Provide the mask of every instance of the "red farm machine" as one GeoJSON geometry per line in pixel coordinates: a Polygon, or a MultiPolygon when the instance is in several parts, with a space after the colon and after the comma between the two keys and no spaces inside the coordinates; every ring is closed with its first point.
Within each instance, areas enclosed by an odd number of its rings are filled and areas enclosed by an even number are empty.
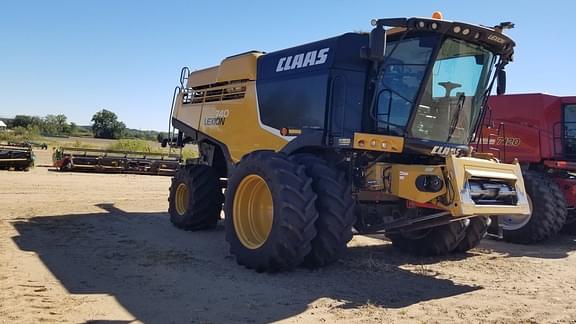
{"type": "Polygon", "coordinates": [[[507,241],[518,243],[531,243],[548,239],[563,229],[568,232],[576,232],[576,97],[562,97],[545,94],[535,93],[494,96],[489,99],[489,110],[485,113],[482,131],[477,142],[478,151],[492,154],[502,162],[512,162],[516,159],[520,162],[532,212],[530,216],[520,215],[516,216],[506,215],[499,218],[503,238],[507,241]]]}

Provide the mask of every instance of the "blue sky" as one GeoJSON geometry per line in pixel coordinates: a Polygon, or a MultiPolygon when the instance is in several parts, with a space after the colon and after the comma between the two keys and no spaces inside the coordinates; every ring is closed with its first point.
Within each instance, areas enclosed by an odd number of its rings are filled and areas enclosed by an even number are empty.
{"type": "Polygon", "coordinates": [[[503,21],[512,21],[517,25],[509,34],[517,43],[515,61],[508,68],[508,89],[510,93],[529,92],[545,92],[562,95],[576,95],[574,84],[576,43],[573,38],[576,29],[573,17],[576,7],[574,1],[536,2],[513,1],[319,1],[116,1],[1,1],[0,6],[0,116],[9,117],[18,114],[41,115],[62,113],[78,124],[90,124],[91,115],[104,108],[114,111],[130,128],[165,130],[168,126],[169,107],[173,89],[178,83],[180,67],[202,68],[218,64],[223,57],[254,49],[271,51],[325,38],[349,31],[369,31],[371,18],[413,16],[429,16],[436,10],[442,11],[445,19],[471,22],[491,26],[503,21]]]}

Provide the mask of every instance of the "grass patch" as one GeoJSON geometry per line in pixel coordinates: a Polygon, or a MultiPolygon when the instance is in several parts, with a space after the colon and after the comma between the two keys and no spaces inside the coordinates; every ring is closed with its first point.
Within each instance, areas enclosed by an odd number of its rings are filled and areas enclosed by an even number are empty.
{"type": "MultiPolygon", "coordinates": [[[[127,152],[139,152],[162,153],[167,154],[169,153],[179,155],[181,150],[175,149],[169,150],[171,149],[159,147],[155,145],[148,141],[143,140],[131,139],[121,139],[110,145],[107,149],[120,151],[127,152]]],[[[195,146],[183,148],[182,153],[182,160],[184,161],[188,159],[197,158],[198,156],[198,152],[195,146]]]]}
{"type": "Polygon", "coordinates": [[[187,148],[185,147],[182,151],[182,160],[185,161],[188,159],[192,159],[200,157],[196,148],[187,148]]]}
{"type": "Polygon", "coordinates": [[[74,142],[66,146],[69,146],[75,148],[96,148],[96,146],[91,144],[85,143],[78,140],[77,140],[74,142]]]}
{"type": "Polygon", "coordinates": [[[140,152],[161,153],[168,153],[167,150],[160,148],[152,147],[149,142],[143,140],[127,139],[120,139],[114,143],[109,146],[108,149],[121,151],[128,152],[140,152]]]}

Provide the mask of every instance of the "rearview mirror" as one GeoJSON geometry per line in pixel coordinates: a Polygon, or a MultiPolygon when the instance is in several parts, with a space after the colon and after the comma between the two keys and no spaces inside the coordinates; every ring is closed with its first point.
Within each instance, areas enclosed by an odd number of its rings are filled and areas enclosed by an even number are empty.
{"type": "Polygon", "coordinates": [[[504,69],[500,69],[498,72],[497,77],[497,95],[501,95],[505,94],[506,90],[506,72],[504,69]]]}
{"type": "Polygon", "coordinates": [[[383,26],[377,26],[370,32],[369,43],[369,59],[375,61],[383,61],[385,56],[386,46],[386,32],[383,26]]]}

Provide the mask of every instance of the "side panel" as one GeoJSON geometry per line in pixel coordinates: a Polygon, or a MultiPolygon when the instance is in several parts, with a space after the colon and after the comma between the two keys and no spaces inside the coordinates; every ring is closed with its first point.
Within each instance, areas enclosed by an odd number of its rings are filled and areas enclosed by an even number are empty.
{"type": "MultiPolygon", "coordinates": [[[[492,153],[498,158],[504,162],[510,163],[516,158],[520,161],[526,163],[539,163],[542,155],[540,141],[542,136],[544,141],[551,141],[547,133],[541,132],[537,129],[532,127],[518,124],[513,122],[507,121],[494,120],[494,124],[498,125],[500,122],[504,123],[505,131],[498,134],[496,128],[489,128],[483,127],[482,132],[482,140],[484,147],[484,152],[488,153],[492,153]]],[[[480,150],[483,149],[481,144],[480,150]]]]}
{"type": "MultiPolygon", "coordinates": [[[[516,95],[494,96],[489,99],[489,110],[485,117],[484,125],[490,124],[492,130],[483,129],[482,139],[485,152],[496,152],[488,148],[498,149],[503,160],[509,162],[516,158],[523,162],[539,163],[544,159],[553,158],[555,153],[554,147],[555,143],[554,135],[561,119],[560,98],[544,94],[520,94],[516,95]],[[503,127],[498,135],[496,130],[502,123],[503,127]],[[488,136],[491,132],[494,135],[488,136]],[[501,154],[505,151],[506,155],[501,154]]],[[[478,148],[482,151],[482,145],[478,148]]]]}
{"type": "Polygon", "coordinates": [[[195,129],[199,129],[201,113],[202,109],[202,103],[192,104],[193,103],[183,104],[183,100],[184,92],[180,92],[175,99],[175,105],[173,118],[184,122],[188,125],[195,129]]]}
{"type": "Polygon", "coordinates": [[[271,53],[259,57],[257,88],[262,123],[276,129],[284,127],[297,129],[310,128],[329,130],[336,136],[352,136],[353,132],[360,129],[365,78],[368,62],[360,58],[360,49],[367,44],[367,35],[351,33],[271,53]]]}
{"type": "Polygon", "coordinates": [[[303,73],[298,76],[276,80],[258,81],[258,98],[262,123],[276,129],[280,129],[284,127],[299,129],[306,128],[324,128],[325,111],[327,94],[328,76],[328,71],[303,73]]]}
{"type": "Polygon", "coordinates": [[[251,81],[246,83],[246,94],[243,99],[204,103],[199,127],[199,131],[227,145],[233,162],[237,162],[245,155],[255,150],[263,150],[268,149],[275,150],[279,150],[288,142],[289,138],[281,136],[280,133],[273,130],[268,130],[261,125],[258,112],[258,107],[255,82],[251,81]]]}

